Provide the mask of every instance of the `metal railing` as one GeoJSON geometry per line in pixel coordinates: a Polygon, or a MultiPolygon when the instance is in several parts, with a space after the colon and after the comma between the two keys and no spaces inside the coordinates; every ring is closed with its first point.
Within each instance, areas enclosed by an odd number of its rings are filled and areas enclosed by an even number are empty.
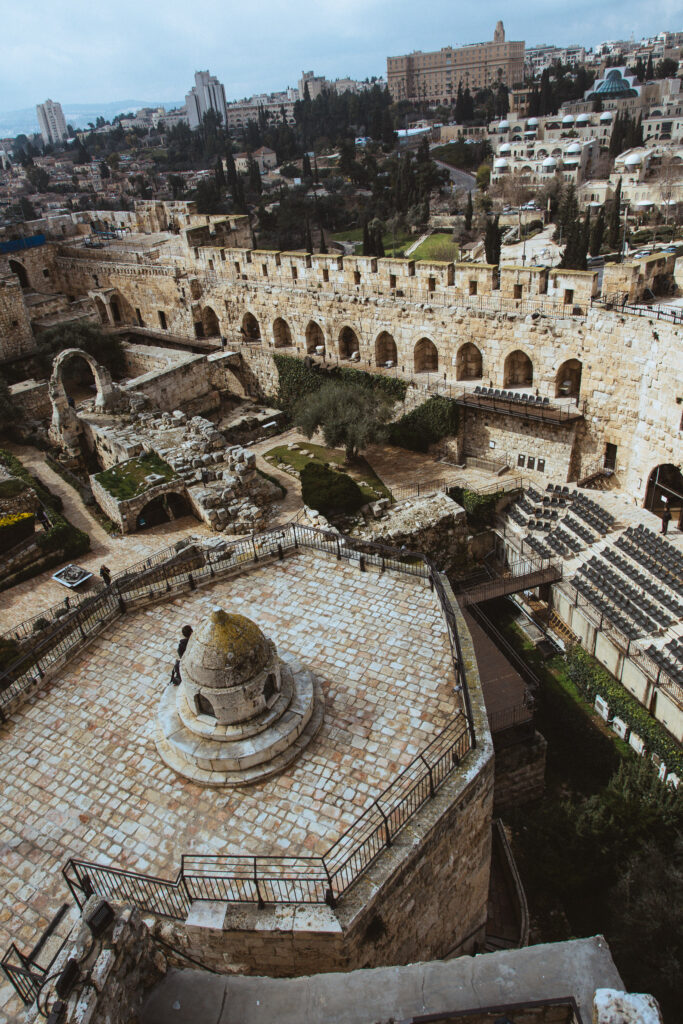
{"type": "Polygon", "coordinates": [[[47,942],[53,934],[69,908],[69,904],[63,904],[47,926],[31,951],[27,954],[23,954],[15,943],[11,943],[0,961],[0,966],[3,972],[25,1005],[29,1005],[36,999],[41,988],[49,974],[52,965],[61,951],[66,939],[60,945],[46,964],[40,964],[39,958],[47,942]]]}
{"type": "Polygon", "coordinates": [[[79,907],[92,895],[131,902],[144,912],[184,921],[194,900],[255,904],[260,907],[270,904],[327,904],[333,907],[354,883],[395,840],[399,832],[430,799],[458,766],[471,748],[467,721],[462,711],[457,711],[454,718],[392,781],[324,855],[305,857],[237,855],[183,855],[179,872],[174,879],[165,879],[73,858],[68,859],[62,873],[79,907]]]}
{"type": "Polygon", "coordinates": [[[597,297],[592,300],[592,304],[614,312],[627,314],[670,323],[674,325],[683,324],[683,308],[656,304],[652,306],[627,302],[627,293],[619,293],[602,297],[597,297]]]}

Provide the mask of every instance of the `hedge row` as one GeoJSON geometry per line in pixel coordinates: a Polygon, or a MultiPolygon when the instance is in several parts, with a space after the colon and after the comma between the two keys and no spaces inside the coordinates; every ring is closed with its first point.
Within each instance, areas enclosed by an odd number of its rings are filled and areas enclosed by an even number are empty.
{"type": "Polygon", "coordinates": [[[315,392],[324,384],[331,380],[338,380],[355,384],[382,394],[395,401],[404,399],[407,389],[406,382],[396,378],[370,373],[352,368],[322,367],[318,364],[306,365],[302,359],[275,353],[273,357],[278,374],[279,385],[277,399],[277,404],[290,415],[298,401],[306,395],[315,392]]]}
{"type": "Polygon", "coordinates": [[[434,396],[389,426],[388,438],[391,444],[416,451],[426,452],[430,445],[447,436],[456,435],[459,419],[458,407],[455,402],[441,396],[434,396]]]}
{"type": "Polygon", "coordinates": [[[35,527],[35,517],[33,512],[24,511],[0,516],[0,552],[4,553],[9,551],[22,541],[33,535],[35,527]]]}
{"type": "Polygon", "coordinates": [[[609,704],[610,713],[626,722],[630,729],[642,739],[648,751],[657,754],[666,764],[668,769],[683,778],[683,754],[677,743],[667,732],[627,690],[603,668],[580,645],[573,645],[567,653],[567,673],[580,691],[593,703],[597,695],[601,696],[609,704]]]}

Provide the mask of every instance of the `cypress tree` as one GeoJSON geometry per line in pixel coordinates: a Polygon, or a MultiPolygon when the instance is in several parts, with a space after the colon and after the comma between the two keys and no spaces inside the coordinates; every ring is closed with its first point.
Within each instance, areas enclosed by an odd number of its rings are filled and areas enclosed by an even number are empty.
{"type": "Polygon", "coordinates": [[[652,81],[654,78],[654,69],[653,64],[652,55],[650,52],[648,59],[645,75],[646,81],[652,81]]]}
{"type": "Polygon", "coordinates": [[[307,153],[304,152],[302,162],[302,176],[305,178],[312,178],[312,170],[311,165],[310,158],[307,153]]]}
{"type": "Polygon", "coordinates": [[[608,226],[608,245],[611,250],[617,250],[619,243],[619,238],[621,218],[620,208],[621,200],[621,177],[619,179],[612,202],[609,215],[608,226]]]}
{"type": "Polygon", "coordinates": [[[306,237],[305,244],[306,252],[310,253],[314,253],[314,249],[311,231],[310,226],[308,219],[306,221],[306,237]]]}
{"type": "Polygon", "coordinates": [[[381,258],[385,257],[385,252],[383,244],[382,229],[381,223],[378,220],[375,225],[374,236],[374,256],[381,258]]]}
{"type": "Polygon", "coordinates": [[[367,219],[364,219],[363,226],[363,256],[369,256],[373,255],[369,229],[367,219]]]}
{"type": "Polygon", "coordinates": [[[592,226],[589,249],[591,257],[595,257],[599,256],[605,232],[605,209],[603,204],[599,210],[596,218],[592,226]]]}
{"type": "Polygon", "coordinates": [[[231,147],[229,146],[226,153],[226,166],[227,182],[230,189],[233,194],[236,186],[237,178],[237,174],[231,147]]]}
{"type": "Polygon", "coordinates": [[[465,213],[464,227],[467,232],[471,231],[473,212],[472,193],[468,191],[467,202],[465,213]]]}
{"type": "Polygon", "coordinates": [[[221,192],[226,187],[226,180],[221,157],[219,155],[216,160],[215,173],[215,178],[216,184],[221,192]]]}

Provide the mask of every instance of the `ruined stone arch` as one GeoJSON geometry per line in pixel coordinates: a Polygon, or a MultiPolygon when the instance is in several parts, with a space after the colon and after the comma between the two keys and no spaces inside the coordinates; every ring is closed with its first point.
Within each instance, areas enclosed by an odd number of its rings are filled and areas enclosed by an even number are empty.
{"type": "Polygon", "coordinates": [[[414,372],[417,373],[438,371],[438,351],[435,344],[429,338],[423,337],[416,344],[414,348],[414,372]]]}
{"type": "Polygon", "coordinates": [[[261,342],[261,333],[260,324],[252,312],[248,311],[244,315],[242,320],[241,331],[242,338],[246,341],[251,342],[261,342]]]}
{"type": "Polygon", "coordinates": [[[109,324],[109,318],[106,305],[102,298],[95,295],[94,302],[101,324],[109,324]]]}
{"type": "Polygon", "coordinates": [[[346,324],[340,331],[338,341],[338,350],[340,359],[351,359],[353,352],[359,352],[359,339],[355,330],[346,324]]]}
{"type": "Polygon", "coordinates": [[[307,353],[314,353],[316,348],[321,347],[325,350],[325,338],[323,329],[315,320],[310,320],[306,328],[305,335],[306,349],[307,353]]]}
{"type": "Polygon", "coordinates": [[[533,384],[533,365],[529,356],[520,349],[516,349],[508,354],[504,361],[503,383],[503,387],[507,388],[512,387],[528,387],[533,384]]]}
{"type": "Polygon", "coordinates": [[[561,364],[557,372],[555,384],[555,397],[572,397],[578,399],[580,394],[582,371],[582,364],[577,358],[572,358],[561,364]]]}
{"type": "Polygon", "coordinates": [[[456,380],[478,380],[482,378],[483,372],[483,365],[482,354],[478,347],[471,342],[467,342],[460,346],[456,355],[456,380]]]}
{"type": "Polygon", "coordinates": [[[293,343],[291,329],[287,321],[280,317],[274,320],[272,331],[273,333],[273,343],[276,348],[285,347],[291,347],[293,343]]]}
{"type": "Polygon", "coordinates": [[[395,364],[398,362],[397,355],[397,348],[396,343],[392,335],[388,332],[382,331],[378,336],[375,342],[375,364],[378,366],[383,366],[390,361],[395,364]]]}
{"type": "Polygon", "coordinates": [[[108,298],[108,303],[110,315],[110,322],[115,324],[132,323],[136,323],[136,318],[132,307],[128,301],[117,291],[113,291],[108,298]]]}
{"type": "Polygon", "coordinates": [[[21,262],[15,259],[9,259],[9,270],[19,278],[20,284],[22,289],[29,289],[30,287],[27,270],[21,262]]]}
{"type": "Polygon", "coordinates": [[[184,489],[168,490],[161,494],[157,494],[139,508],[136,516],[135,529],[144,529],[174,521],[185,516],[193,514],[190,502],[184,489]]]}
{"type": "Polygon", "coordinates": [[[109,371],[85,351],[77,348],[64,349],[55,359],[48,387],[48,391],[52,406],[52,419],[49,433],[52,440],[58,445],[68,450],[79,449],[80,443],[81,425],[74,408],[70,405],[63,378],[63,369],[65,364],[76,357],[80,357],[89,365],[94,377],[97,392],[95,402],[95,410],[99,412],[111,411],[120,401],[120,392],[113,383],[109,371]]]}

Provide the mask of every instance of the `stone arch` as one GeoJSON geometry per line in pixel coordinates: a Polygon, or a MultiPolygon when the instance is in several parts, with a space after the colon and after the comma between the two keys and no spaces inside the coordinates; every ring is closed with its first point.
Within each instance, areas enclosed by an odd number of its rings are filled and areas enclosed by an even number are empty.
{"type": "Polygon", "coordinates": [[[186,515],[192,515],[192,509],[188,497],[184,492],[176,491],[167,491],[153,497],[139,509],[136,519],[136,529],[144,529],[174,521],[186,515]]]}
{"type": "Polygon", "coordinates": [[[244,315],[242,320],[241,333],[244,340],[248,342],[261,342],[261,335],[260,324],[254,315],[248,310],[244,315]]]}
{"type": "Polygon", "coordinates": [[[94,299],[94,303],[101,322],[103,324],[109,324],[109,319],[105,302],[97,295],[94,299]]]}
{"type": "Polygon", "coordinates": [[[416,344],[414,350],[414,373],[429,372],[434,372],[438,371],[438,351],[435,345],[430,339],[423,337],[416,344]]]}
{"type": "Polygon", "coordinates": [[[64,364],[78,356],[87,362],[94,376],[96,388],[95,410],[100,412],[111,411],[120,401],[120,392],[113,384],[109,371],[85,351],[77,348],[64,349],[55,359],[48,387],[48,391],[52,406],[52,417],[50,429],[50,438],[57,444],[69,450],[76,450],[80,448],[80,436],[82,429],[76,413],[70,402],[64,385],[63,374],[64,364]]]}
{"type": "Polygon", "coordinates": [[[645,498],[644,507],[660,517],[667,506],[672,514],[672,523],[677,523],[679,529],[683,530],[683,474],[680,467],[670,463],[655,466],[649,474],[645,498]]]}
{"type": "Polygon", "coordinates": [[[582,364],[577,358],[572,358],[561,364],[557,372],[555,385],[555,397],[572,397],[578,399],[580,394],[582,370],[582,364]]]}
{"type": "Polygon", "coordinates": [[[322,328],[315,320],[310,320],[305,330],[306,351],[310,354],[315,352],[316,348],[322,347],[324,355],[325,345],[325,336],[322,328]]]}
{"type": "Polygon", "coordinates": [[[120,324],[122,321],[121,309],[117,295],[113,295],[110,299],[109,304],[113,323],[120,324]]]}
{"type": "Polygon", "coordinates": [[[274,321],[272,330],[274,345],[276,348],[283,347],[292,347],[292,335],[290,327],[287,321],[280,317],[274,321]]]}
{"type": "Polygon", "coordinates": [[[482,354],[478,347],[471,342],[467,342],[459,348],[456,357],[456,380],[478,380],[482,378],[483,370],[482,354]]]}
{"type": "Polygon", "coordinates": [[[508,354],[504,363],[503,385],[505,388],[512,387],[528,387],[533,384],[533,365],[531,360],[527,354],[521,350],[517,349],[508,354]]]}
{"type": "Polygon", "coordinates": [[[338,345],[339,357],[342,359],[351,359],[353,352],[359,353],[359,339],[354,329],[346,324],[341,330],[339,334],[338,345]]]}
{"type": "Polygon", "coordinates": [[[19,278],[21,287],[23,289],[29,289],[30,287],[27,270],[21,262],[15,259],[9,259],[9,270],[19,278]]]}
{"type": "Polygon", "coordinates": [[[378,336],[375,342],[375,362],[377,366],[383,366],[388,362],[397,363],[397,347],[394,338],[390,333],[383,331],[378,336]]]}
{"type": "Polygon", "coordinates": [[[220,336],[220,323],[217,315],[211,306],[205,306],[201,314],[202,325],[204,333],[204,337],[209,338],[220,336]]]}

